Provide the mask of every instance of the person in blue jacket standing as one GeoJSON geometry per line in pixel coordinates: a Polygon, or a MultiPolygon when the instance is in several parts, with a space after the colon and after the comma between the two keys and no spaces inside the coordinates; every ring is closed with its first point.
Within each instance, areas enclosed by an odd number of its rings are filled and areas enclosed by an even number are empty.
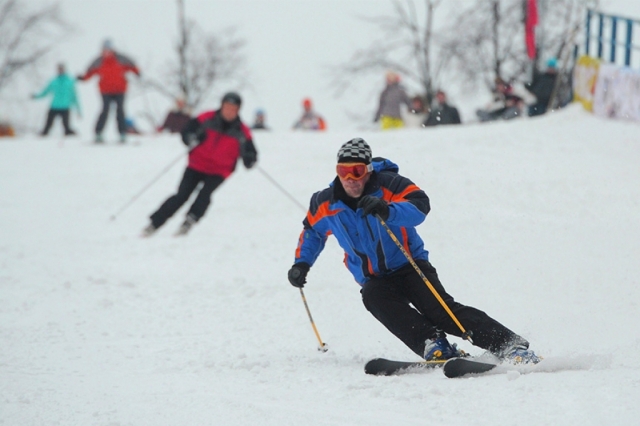
{"type": "Polygon", "coordinates": [[[55,118],[60,115],[64,127],[65,135],[75,135],[75,132],[70,128],[69,121],[70,109],[74,107],[80,116],[81,112],[78,100],[75,87],[75,79],[69,76],[66,72],[64,64],[58,64],[57,69],[58,73],[40,93],[32,95],[32,99],[38,99],[52,94],[53,98],[48,113],[45,126],[41,133],[42,136],[46,136],[49,132],[55,118]]]}
{"type": "Polygon", "coordinates": [[[373,158],[370,146],[360,137],[342,144],[337,156],[336,177],[328,188],[315,193],[311,198],[309,210],[303,222],[304,228],[299,238],[294,263],[288,273],[289,282],[296,287],[302,288],[306,282],[306,276],[322,250],[329,235],[333,234],[345,253],[344,263],[360,285],[363,303],[376,319],[417,354],[427,360],[444,360],[463,355],[445,338],[448,333],[462,338],[463,333],[450,314],[409,261],[410,257],[457,319],[471,333],[473,344],[514,363],[536,363],[540,360],[529,348],[529,342],[478,309],[458,303],[446,292],[429,260],[429,254],[415,228],[423,222],[430,209],[429,197],[415,183],[399,174],[399,167],[388,159],[373,158]],[[397,241],[392,238],[388,231],[393,233],[397,241]],[[402,244],[405,253],[397,246],[402,244]]]}

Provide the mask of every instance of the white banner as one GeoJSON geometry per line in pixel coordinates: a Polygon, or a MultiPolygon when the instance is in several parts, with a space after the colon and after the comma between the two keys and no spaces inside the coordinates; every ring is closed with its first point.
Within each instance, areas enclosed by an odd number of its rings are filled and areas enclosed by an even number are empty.
{"type": "Polygon", "coordinates": [[[621,67],[609,64],[601,64],[599,69],[598,78],[596,85],[593,106],[593,110],[594,114],[605,117],[626,119],[631,120],[640,121],[640,71],[635,70],[625,67],[621,67]]]}

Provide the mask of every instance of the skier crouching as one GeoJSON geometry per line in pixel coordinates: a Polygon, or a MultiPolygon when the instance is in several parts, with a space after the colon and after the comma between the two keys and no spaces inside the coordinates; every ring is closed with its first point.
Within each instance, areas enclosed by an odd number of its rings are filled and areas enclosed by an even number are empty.
{"type": "Polygon", "coordinates": [[[514,363],[537,363],[540,359],[529,348],[529,342],[478,309],[458,303],[444,289],[415,228],[422,223],[430,209],[429,197],[410,180],[398,174],[399,168],[391,161],[380,158],[372,159],[371,148],[362,138],[355,138],[343,144],[338,153],[337,176],[329,187],[313,194],[295,255],[295,262],[287,274],[292,286],[303,288],[307,274],[324,247],[328,235],[333,234],[345,252],[345,264],[360,285],[363,303],[376,319],[418,355],[429,361],[448,359],[462,355],[446,338],[447,334],[463,337],[463,333],[453,317],[472,333],[473,344],[489,351],[498,357],[514,363]],[[450,310],[450,315],[385,229],[385,224],[392,232],[450,310]]]}

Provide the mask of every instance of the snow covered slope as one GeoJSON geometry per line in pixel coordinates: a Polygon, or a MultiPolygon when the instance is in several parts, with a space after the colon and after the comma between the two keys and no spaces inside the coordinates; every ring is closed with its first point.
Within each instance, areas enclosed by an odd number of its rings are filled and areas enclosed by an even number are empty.
{"type": "MultiPolygon", "coordinates": [[[[175,136],[140,137],[137,144],[94,146],[77,139],[0,139],[0,425],[447,425],[635,424],[640,416],[639,322],[640,270],[640,148],[638,124],[600,120],[574,107],[542,118],[491,124],[390,132],[316,134],[284,132],[255,134],[261,169],[239,169],[215,194],[210,211],[185,239],[172,236],[184,216],[183,210],[151,239],[138,238],[149,214],[175,190],[185,164],[182,160],[112,222],[109,218],[185,149],[175,136]],[[363,374],[364,362],[378,356],[412,360],[416,357],[387,331],[362,307],[358,287],[342,265],[342,252],[332,238],[309,275],[305,293],[321,336],[331,348],[320,354],[299,293],[286,279],[309,197],[333,179],[335,155],[341,143],[358,135],[369,141],[376,155],[390,158],[431,197],[432,211],[419,230],[445,286],[459,301],[480,308],[530,340],[534,349],[546,358],[539,374],[508,373],[454,381],[437,372],[396,377],[373,377],[363,374]],[[292,201],[266,177],[274,178],[297,202],[292,201]]],[[[482,352],[455,338],[451,339],[475,354],[482,352]]]]}

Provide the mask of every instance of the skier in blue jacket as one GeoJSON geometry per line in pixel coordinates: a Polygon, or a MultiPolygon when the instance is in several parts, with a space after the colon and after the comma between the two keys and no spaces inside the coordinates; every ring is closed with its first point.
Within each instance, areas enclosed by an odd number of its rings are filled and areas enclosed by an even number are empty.
{"type": "Polygon", "coordinates": [[[41,98],[53,93],[53,98],[48,113],[46,123],[41,135],[46,136],[50,129],[56,116],[60,116],[65,130],[65,135],[76,135],[69,125],[69,115],[71,107],[75,108],[79,116],[81,113],[80,107],[76,93],[75,84],[75,79],[71,77],[66,73],[64,64],[58,64],[57,69],[58,73],[40,93],[32,95],[33,100],[41,98]]]}
{"type": "Polygon", "coordinates": [[[427,360],[445,360],[462,354],[447,341],[446,334],[462,337],[461,330],[396,244],[400,243],[460,323],[471,332],[473,344],[489,351],[500,358],[516,363],[535,363],[540,360],[529,348],[529,342],[478,309],[460,304],[447,294],[429,260],[429,254],[415,228],[423,222],[430,209],[429,197],[410,180],[398,174],[399,167],[391,161],[381,158],[372,158],[371,148],[362,138],[355,138],[343,144],[338,153],[337,176],[329,187],[313,194],[296,251],[294,264],[289,271],[288,278],[293,286],[303,288],[307,274],[321,252],[329,235],[333,234],[345,252],[345,264],[361,287],[362,300],[365,306],[383,325],[417,354],[427,360]],[[394,242],[378,217],[384,222],[397,238],[398,243],[394,242]]]}

